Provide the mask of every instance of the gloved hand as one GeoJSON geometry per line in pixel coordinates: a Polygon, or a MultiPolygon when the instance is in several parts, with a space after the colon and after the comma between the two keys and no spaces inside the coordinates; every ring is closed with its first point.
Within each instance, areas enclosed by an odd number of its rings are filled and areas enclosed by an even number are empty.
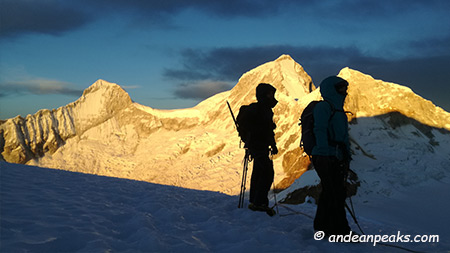
{"type": "Polygon", "coordinates": [[[328,168],[330,165],[332,161],[333,156],[328,156],[316,155],[318,156],[313,156],[314,161],[314,165],[321,168],[328,168]]]}
{"type": "Polygon", "coordinates": [[[276,145],[272,145],[274,146],[271,146],[271,154],[274,155],[278,154],[278,150],[276,145]]]}

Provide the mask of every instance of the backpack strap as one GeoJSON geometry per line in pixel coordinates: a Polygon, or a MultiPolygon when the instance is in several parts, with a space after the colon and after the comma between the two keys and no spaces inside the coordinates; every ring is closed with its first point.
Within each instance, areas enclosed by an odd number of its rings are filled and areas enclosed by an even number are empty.
{"type": "Polygon", "coordinates": [[[332,117],[333,117],[336,112],[337,111],[342,111],[344,110],[336,110],[334,106],[331,102],[327,100],[322,100],[326,102],[330,105],[331,111],[332,112],[330,117],[329,120],[330,121],[332,117]]]}
{"type": "Polygon", "coordinates": [[[352,115],[354,114],[350,111],[346,111],[338,109],[335,109],[334,105],[329,101],[327,100],[322,100],[325,101],[330,105],[332,112],[331,116],[330,117],[330,121],[331,119],[337,111],[338,112],[345,112],[343,113],[352,115]]]}
{"type": "MultiPolygon", "coordinates": [[[[349,157],[348,151],[347,150],[344,144],[345,143],[339,142],[331,141],[329,137],[329,145],[339,148],[343,152],[344,156],[349,157]]],[[[353,115],[353,113],[349,111],[339,110],[335,109],[335,108],[331,102],[327,100],[323,100],[325,101],[330,105],[332,112],[331,117],[330,115],[329,123],[336,112],[342,112],[347,114],[348,113],[352,115],[353,115]]]]}

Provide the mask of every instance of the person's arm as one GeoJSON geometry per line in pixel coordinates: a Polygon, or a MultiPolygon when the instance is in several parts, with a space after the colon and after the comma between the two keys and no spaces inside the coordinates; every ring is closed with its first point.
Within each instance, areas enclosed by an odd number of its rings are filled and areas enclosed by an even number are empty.
{"type": "Polygon", "coordinates": [[[328,156],[333,154],[329,154],[328,130],[329,126],[329,120],[331,116],[331,106],[327,103],[321,102],[316,105],[314,109],[314,131],[316,142],[316,146],[314,147],[313,154],[316,155],[328,156]]]}

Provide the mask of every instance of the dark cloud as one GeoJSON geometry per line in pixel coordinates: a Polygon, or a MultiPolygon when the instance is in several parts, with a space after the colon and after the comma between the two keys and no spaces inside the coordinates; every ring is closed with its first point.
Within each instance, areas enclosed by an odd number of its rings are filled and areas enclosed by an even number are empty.
{"type": "Polygon", "coordinates": [[[84,3],[89,3],[94,6],[116,11],[131,10],[137,13],[143,13],[150,17],[156,13],[163,15],[168,14],[174,14],[186,9],[195,9],[220,16],[225,17],[243,16],[254,17],[260,17],[264,15],[277,13],[288,1],[255,0],[218,0],[214,1],[206,0],[189,0],[191,1],[179,0],[164,1],[156,0],[85,0],[84,3]]]}
{"type": "Polygon", "coordinates": [[[126,10],[132,10],[136,13],[144,13],[148,18],[157,13],[164,14],[174,14],[186,9],[196,9],[215,16],[228,18],[241,16],[250,17],[268,17],[284,13],[289,13],[289,9],[295,9],[298,15],[320,15],[321,19],[328,16],[344,18],[349,18],[357,16],[364,17],[378,17],[403,14],[405,11],[424,10],[431,8],[450,8],[449,0],[431,0],[427,1],[419,0],[411,0],[407,1],[401,0],[382,1],[366,0],[346,0],[324,1],[297,1],[281,0],[277,1],[269,0],[189,0],[191,1],[179,0],[164,1],[156,0],[85,0],[86,5],[88,3],[92,6],[100,7],[104,9],[117,10],[121,11],[126,10]]]}
{"type": "Polygon", "coordinates": [[[189,1],[181,0],[162,1],[158,0],[82,0],[74,1],[52,0],[35,1],[29,0],[2,0],[0,7],[1,30],[0,37],[10,37],[30,33],[36,33],[56,35],[79,28],[88,23],[111,14],[125,16],[130,20],[138,20],[133,24],[140,24],[165,27],[171,27],[171,17],[185,10],[194,9],[209,15],[227,19],[235,17],[265,18],[278,15],[295,15],[299,17],[304,17],[326,19],[342,19],[349,20],[386,17],[402,15],[409,11],[437,8],[446,10],[450,8],[450,1],[444,0],[432,0],[428,1],[416,0],[407,1],[401,0],[382,1],[364,0],[311,1],[235,0],[193,0],[189,1]]]}
{"type": "Polygon", "coordinates": [[[55,80],[44,79],[40,78],[34,78],[36,79],[31,79],[19,81],[2,81],[0,84],[0,97],[5,96],[16,94],[24,93],[39,94],[61,94],[73,96],[82,96],[83,90],[75,88],[73,84],[68,83],[55,80]]]}
{"type": "Polygon", "coordinates": [[[51,0],[43,1],[17,0],[3,0],[0,5],[0,38],[13,37],[27,33],[36,33],[58,35],[64,32],[79,28],[92,20],[87,13],[68,5],[63,4],[62,1],[51,0]]]}
{"type": "Polygon", "coordinates": [[[278,2],[266,0],[234,0],[220,1],[198,0],[189,1],[181,0],[162,1],[158,0],[83,0],[76,1],[50,0],[39,1],[24,0],[2,0],[0,4],[0,38],[5,38],[14,37],[29,33],[35,33],[57,35],[79,28],[88,23],[112,13],[115,15],[127,15],[130,20],[134,19],[147,24],[166,27],[170,26],[170,17],[175,14],[187,9],[196,9],[215,16],[228,18],[237,16],[260,17],[270,13],[273,15],[283,5],[278,2]]]}
{"type": "Polygon", "coordinates": [[[263,46],[239,48],[232,48],[230,47],[205,50],[186,49],[181,52],[181,57],[182,67],[178,69],[165,69],[164,76],[168,78],[187,81],[198,80],[205,78],[218,80],[237,81],[242,74],[264,63],[274,60],[283,54],[289,54],[294,58],[299,60],[308,73],[319,76],[329,74],[331,69],[334,73],[344,67],[350,58],[359,58],[363,57],[359,51],[355,48],[299,47],[284,45],[276,45],[272,46],[263,46]]]}
{"type": "MultiPolygon", "coordinates": [[[[406,46],[409,47],[410,51],[417,55],[428,55],[435,56],[450,55],[450,33],[441,37],[424,39],[420,40],[416,40],[412,41],[406,46]]],[[[450,32],[450,22],[447,26],[450,32]]]]}
{"type": "Polygon", "coordinates": [[[177,97],[187,99],[193,99],[200,100],[205,99],[211,96],[224,91],[231,89],[233,85],[229,83],[220,81],[205,80],[203,81],[181,84],[175,89],[174,94],[177,97]]]}
{"type": "Polygon", "coordinates": [[[204,79],[210,79],[231,81],[235,81],[244,73],[264,63],[277,58],[282,52],[291,51],[286,49],[294,49],[293,47],[287,46],[272,46],[268,47],[233,48],[227,47],[208,50],[185,49],[181,53],[181,57],[182,67],[178,69],[168,68],[164,71],[164,76],[168,78],[188,81],[204,79]]]}
{"type": "Polygon", "coordinates": [[[368,0],[338,0],[334,1],[318,1],[310,8],[323,19],[327,19],[330,18],[334,20],[338,19],[357,21],[355,20],[367,21],[367,19],[376,18],[376,19],[383,18],[390,18],[404,15],[408,13],[417,12],[424,12],[428,10],[446,10],[450,9],[450,1],[446,0],[431,0],[427,1],[419,0],[410,0],[408,1],[400,0],[380,1],[368,0]]]}
{"type": "Polygon", "coordinates": [[[289,54],[295,59],[301,60],[300,64],[308,62],[308,67],[303,66],[311,76],[325,77],[331,74],[336,74],[341,68],[345,67],[349,57],[360,56],[359,51],[352,48],[320,48],[298,47],[283,45],[276,45],[276,46],[236,48],[219,48],[208,50],[204,50],[186,49],[181,52],[181,57],[182,67],[175,69],[166,69],[164,73],[164,77],[183,83],[176,88],[174,95],[180,98],[191,98],[202,99],[222,91],[230,89],[229,83],[236,84],[239,78],[246,72],[262,64],[274,60],[283,54],[289,54]],[[211,80],[217,80],[211,84],[211,80]]]}
{"type": "Polygon", "coordinates": [[[163,74],[166,78],[178,80],[184,80],[188,81],[197,80],[202,80],[212,78],[212,73],[206,73],[209,71],[203,70],[196,70],[192,68],[188,67],[183,68],[185,69],[165,69],[163,74]],[[201,72],[203,71],[204,73],[201,72]]]}

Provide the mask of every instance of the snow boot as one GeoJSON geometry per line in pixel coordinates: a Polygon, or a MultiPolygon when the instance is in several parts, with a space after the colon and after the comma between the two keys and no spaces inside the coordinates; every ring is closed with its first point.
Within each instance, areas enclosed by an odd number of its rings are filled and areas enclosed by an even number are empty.
{"type": "Polygon", "coordinates": [[[253,211],[257,211],[266,212],[269,216],[273,216],[277,213],[273,209],[267,206],[263,205],[257,205],[253,203],[250,203],[248,206],[249,209],[253,211]]]}

